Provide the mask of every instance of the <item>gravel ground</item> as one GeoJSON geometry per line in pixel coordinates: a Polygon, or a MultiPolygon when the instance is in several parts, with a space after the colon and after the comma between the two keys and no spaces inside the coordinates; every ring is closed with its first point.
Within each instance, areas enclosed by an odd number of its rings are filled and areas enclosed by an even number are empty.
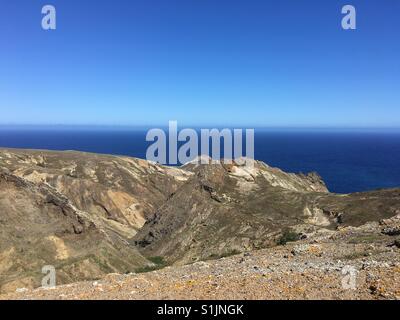
{"type": "Polygon", "coordinates": [[[303,241],[273,248],[269,248],[211,261],[200,262],[183,266],[170,266],[160,270],[146,273],[121,275],[111,274],[100,280],[60,286],[52,289],[41,288],[34,290],[19,289],[16,293],[0,296],[0,299],[150,299],[321,299],[400,299],[400,249],[383,243],[378,244],[338,242],[337,239],[317,243],[303,241]],[[355,270],[355,289],[343,287],[343,282],[349,284],[346,280],[350,273],[343,273],[349,266],[355,270]]]}

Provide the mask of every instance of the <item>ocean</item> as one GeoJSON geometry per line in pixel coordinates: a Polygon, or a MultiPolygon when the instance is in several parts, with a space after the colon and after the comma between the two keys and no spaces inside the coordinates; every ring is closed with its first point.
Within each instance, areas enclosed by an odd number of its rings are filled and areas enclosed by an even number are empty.
{"type": "MultiPolygon", "coordinates": [[[[260,130],[255,131],[255,158],[288,172],[301,172],[305,173],[315,171],[320,174],[331,192],[346,193],[386,188],[400,187],[400,132],[380,131],[343,131],[335,130],[331,131],[317,130],[260,130]]],[[[60,150],[74,150],[145,158],[147,148],[151,143],[145,141],[146,130],[120,129],[48,129],[26,128],[7,128],[0,128],[0,147],[60,150]]]]}

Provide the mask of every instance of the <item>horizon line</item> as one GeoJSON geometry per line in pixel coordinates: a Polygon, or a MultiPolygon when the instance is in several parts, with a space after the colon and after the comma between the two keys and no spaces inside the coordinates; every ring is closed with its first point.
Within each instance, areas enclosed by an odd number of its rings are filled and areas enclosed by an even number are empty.
{"type": "MultiPolygon", "coordinates": [[[[187,124],[179,126],[179,120],[178,123],[178,128],[209,129],[215,128],[219,129],[224,128],[252,129],[275,130],[400,130],[400,126],[371,126],[327,125],[253,125],[245,124],[241,125],[235,124],[187,124]]],[[[7,128],[23,128],[62,129],[96,129],[94,128],[102,129],[141,129],[164,128],[168,128],[168,124],[92,124],[20,124],[6,123],[4,124],[0,123],[0,129],[7,128]]]]}

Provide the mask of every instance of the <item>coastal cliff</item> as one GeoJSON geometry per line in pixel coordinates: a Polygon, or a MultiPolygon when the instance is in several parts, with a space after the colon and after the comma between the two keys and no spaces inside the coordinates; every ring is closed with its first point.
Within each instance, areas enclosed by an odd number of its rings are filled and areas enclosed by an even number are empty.
{"type": "MultiPolygon", "coordinates": [[[[351,194],[331,194],[317,173],[301,174],[287,173],[258,161],[250,168],[234,164],[217,164],[197,165],[192,163],[179,167],[167,167],[134,158],[69,151],[61,152],[34,150],[0,149],[0,293],[9,293],[22,288],[32,289],[41,286],[41,267],[52,264],[57,270],[57,285],[104,278],[104,286],[114,278],[106,274],[117,273],[128,282],[139,273],[167,267],[142,276],[157,286],[157,276],[165,274],[171,283],[181,283],[185,271],[199,288],[193,298],[206,298],[207,276],[236,276],[248,290],[248,296],[239,290],[236,296],[227,293],[216,297],[269,298],[264,295],[251,295],[251,289],[259,282],[257,271],[246,279],[232,271],[235,264],[244,274],[254,266],[277,281],[281,272],[290,272],[281,285],[295,280],[290,273],[311,272],[310,277],[324,271],[323,266],[332,264],[333,274],[341,273],[336,268],[348,261],[361,268],[365,264],[373,266],[373,273],[387,285],[386,297],[399,295],[400,189],[380,190],[351,194]],[[316,266],[314,271],[299,265],[306,262],[316,266]],[[390,282],[387,268],[393,268],[390,282]],[[273,271],[265,271],[269,265],[273,271]]],[[[174,289],[155,297],[141,289],[131,296],[124,294],[123,298],[180,297],[180,293],[173,296],[174,289]]],[[[363,297],[376,293],[365,280],[365,286],[352,297],[363,297]]],[[[302,298],[314,297],[317,293],[306,287],[302,298]]],[[[70,292],[85,290],[85,285],[79,285],[70,292]]],[[[335,290],[326,294],[336,295],[340,291],[334,284],[335,290]]],[[[97,298],[95,293],[87,298],[97,298]]]]}

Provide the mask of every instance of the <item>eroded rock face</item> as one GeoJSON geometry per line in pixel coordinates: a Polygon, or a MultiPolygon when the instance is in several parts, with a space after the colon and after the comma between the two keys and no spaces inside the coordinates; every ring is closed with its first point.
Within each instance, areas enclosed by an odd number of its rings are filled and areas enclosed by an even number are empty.
{"type": "Polygon", "coordinates": [[[0,167],[4,167],[14,174],[34,183],[47,183],[67,198],[79,209],[101,219],[117,232],[128,238],[133,236],[151,214],[183,183],[187,180],[191,174],[177,168],[168,168],[155,165],[143,160],[131,158],[92,154],[80,152],[57,152],[29,150],[7,150],[0,151],[0,167]]]}
{"type": "Polygon", "coordinates": [[[390,225],[379,226],[378,221],[391,218],[400,211],[400,191],[396,189],[344,195],[330,194],[319,175],[313,173],[309,175],[286,173],[256,160],[252,168],[233,163],[199,165],[191,163],[179,168],[162,166],[134,158],[74,152],[58,152],[31,150],[1,149],[0,154],[0,284],[3,291],[11,291],[18,287],[38,287],[43,265],[55,265],[59,272],[60,283],[97,278],[109,272],[126,273],[151,264],[146,258],[161,256],[169,263],[180,264],[216,258],[240,252],[275,246],[293,240],[337,235],[338,242],[342,231],[366,226],[372,229],[394,227],[390,225]]]}
{"type": "Polygon", "coordinates": [[[127,242],[143,225],[152,212],[166,200],[168,196],[190,177],[191,173],[175,168],[168,168],[155,165],[143,160],[124,157],[117,157],[76,152],[57,152],[32,150],[0,149],[1,184],[0,213],[0,225],[1,237],[0,250],[1,290],[13,290],[16,286],[32,287],[40,284],[42,266],[48,264],[56,266],[63,265],[63,269],[59,271],[58,282],[62,283],[99,277],[110,272],[131,272],[150,263],[131,245],[127,242]],[[87,224],[93,227],[89,231],[87,224]]]}
{"type": "Polygon", "coordinates": [[[58,284],[100,277],[111,272],[124,272],[148,264],[147,260],[134,248],[128,245],[123,239],[108,231],[105,226],[92,219],[90,215],[75,208],[68,199],[46,184],[41,183],[35,184],[22,178],[0,170],[0,292],[14,291],[22,286],[30,288],[40,286],[43,275],[41,271],[43,266],[50,265],[56,267],[58,284]]]}

